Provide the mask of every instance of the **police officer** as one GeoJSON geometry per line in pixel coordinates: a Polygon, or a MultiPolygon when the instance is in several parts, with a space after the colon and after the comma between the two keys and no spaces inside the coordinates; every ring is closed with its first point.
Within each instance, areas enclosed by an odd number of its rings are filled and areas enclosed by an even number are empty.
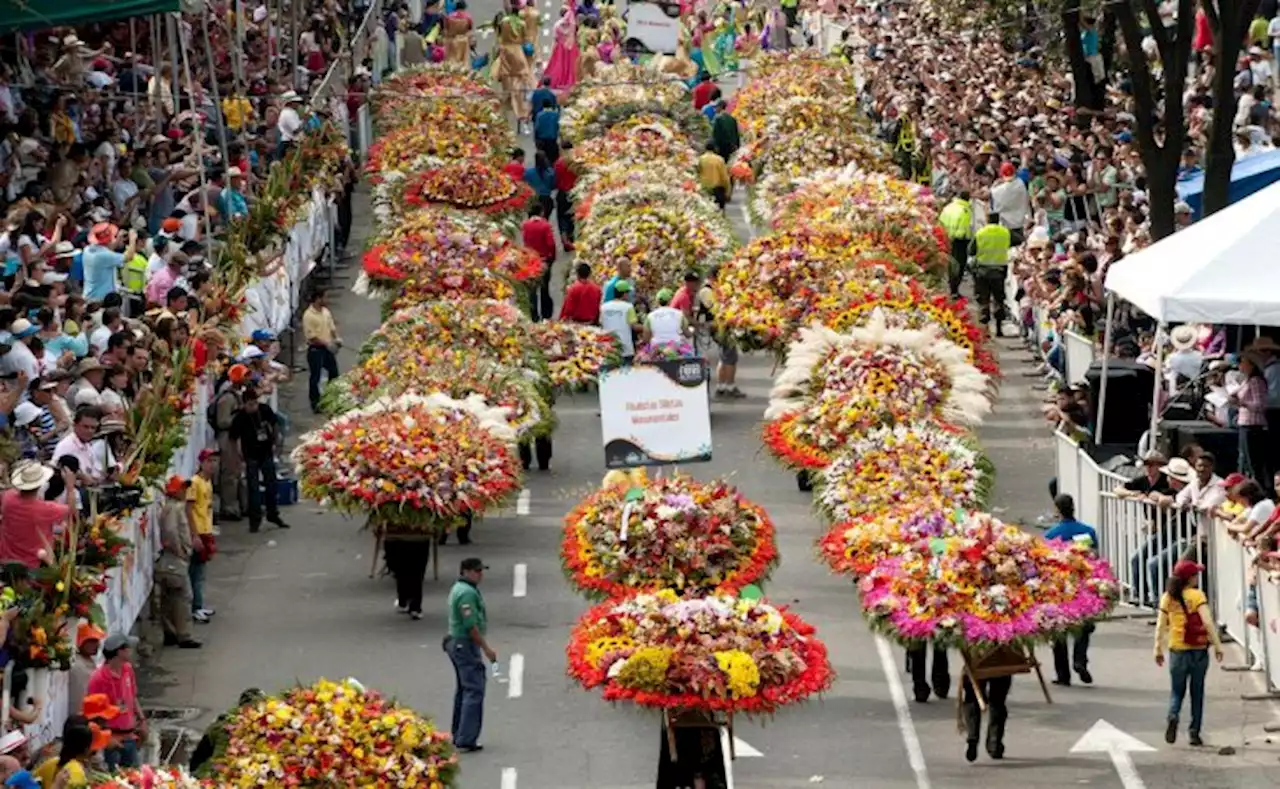
{"type": "Polygon", "coordinates": [[[938,219],[950,239],[952,261],[949,272],[949,285],[952,298],[958,298],[960,294],[960,285],[963,280],[968,259],[970,241],[972,237],[972,211],[970,203],[970,194],[967,190],[961,192],[946,205],[940,213],[938,219]]]}
{"type": "Polygon", "coordinates": [[[1010,230],[999,223],[999,214],[993,213],[988,215],[988,223],[975,234],[970,250],[973,254],[973,264],[975,295],[979,305],[981,322],[990,329],[993,301],[996,321],[995,336],[1002,336],[1002,326],[1007,317],[1005,286],[1011,240],[1010,230]]]}
{"type": "Polygon", "coordinates": [[[486,683],[486,664],[496,663],[497,655],[486,640],[487,619],[484,601],[479,589],[486,566],[480,558],[468,558],[461,561],[459,577],[451,589],[448,600],[448,633],[442,645],[455,667],[456,683],[451,731],[454,744],[462,752],[473,752],[483,750],[478,741],[481,730],[486,683]]]}

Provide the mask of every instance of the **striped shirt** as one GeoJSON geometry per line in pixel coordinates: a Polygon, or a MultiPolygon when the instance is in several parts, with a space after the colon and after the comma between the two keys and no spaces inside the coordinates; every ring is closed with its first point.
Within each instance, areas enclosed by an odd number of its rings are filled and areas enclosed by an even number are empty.
{"type": "Polygon", "coordinates": [[[1266,419],[1267,387],[1266,381],[1261,375],[1251,375],[1247,379],[1238,394],[1239,407],[1237,419],[1237,424],[1241,426],[1264,426],[1268,423],[1266,419]]]}

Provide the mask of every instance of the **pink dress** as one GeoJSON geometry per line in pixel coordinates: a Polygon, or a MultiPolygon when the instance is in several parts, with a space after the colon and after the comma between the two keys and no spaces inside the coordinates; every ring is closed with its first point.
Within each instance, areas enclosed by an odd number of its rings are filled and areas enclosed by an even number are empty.
{"type": "Polygon", "coordinates": [[[566,14],[557,21],[554,27],[554,36],[555,40],[552,52],[544,72],[545,76],[550,79],[552,89],[559,90],[572,87],[576,81],[577,63],[579,56],[579,48],[577,40],[575,13],[571,5],[566,14]]]}

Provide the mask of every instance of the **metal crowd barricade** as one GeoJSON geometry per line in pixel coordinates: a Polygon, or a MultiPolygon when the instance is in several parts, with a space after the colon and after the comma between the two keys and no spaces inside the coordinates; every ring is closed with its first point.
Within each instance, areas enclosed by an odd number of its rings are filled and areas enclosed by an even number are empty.
{"type": "Polygon", "coordinates": [[[1081,499],[1080,474],[1080,457],[1082,453],[1079,444],[1065,434],[1059,431],[1055,431],[1055,462],[1058,494],[1070,495],[1078,503],[1081,499]]]}
{"type": "Polygon", "coordinates": [[[1262,625],[1263,665],[1266,675],[1268,690],[1274,692],[1280,690],[1280,647],[1280,583],[1270,579],[1259,579],[1258,586],[1259,620],[1262,625]]]}
{"type": "Polygon", "coordinates": [[[1094,346],[1092,340],[1072,331],[1063,331],[1062,338],[1065,354],[1065,378],[1068,383],[1076,383],[1084,380],[1087,372],[1094,359],[1094,346]]]}
{"type": "Polygon", "coordinates": [[[1133,607],[1147,609],[1155,608],[1177,561],[1185,555],[1202,562],[1206,557],[1199,514],[1193,511],[1157,506],[1145,501],[1119,497],[1109,491],[1102,494],[1102,515],[1099,534],[1100,552],[1109,562],[1120,584],[1122,602],[1133,607]]]}

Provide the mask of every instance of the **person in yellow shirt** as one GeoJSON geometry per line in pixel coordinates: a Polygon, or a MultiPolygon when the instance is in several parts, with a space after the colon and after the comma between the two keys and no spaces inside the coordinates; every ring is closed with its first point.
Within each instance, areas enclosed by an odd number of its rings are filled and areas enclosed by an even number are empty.
{"type": "Polygon", "coordinates": [[[335,321],[327,305],[327,294],[318,288],[311,296],[311,301],[302,318],[303,330],[307,345],[307,359],[309,371],[309,398],[313,413],[319,413],[320,383],[322,373],[327,373],[330,382],[340,376],[335,354],[342,344],[335,321]]]}
{"type": "Polygon", "coordinates": [[[61,749],[58,756],[47,759],[37,767],[33,774],[41,782],[41,786],[56,789],[80,789],[89,785],[86,767],[96,746],[99,751],[110,740],[110,731],[103,729],[97,736],[85,718],[78,715],[68,719],[64,726],[61,749]]]}
{"type": "Polygon", "coordinates": [[[1175,565],[1165,593],[1160,602],[1154,649],[1154,660],[1158,666],[1164,666],[1166,642],[1170,654],[1169,667],[1172,681],[1165,739],[1170,744],[1175,742],[1184,698],[1189,684],[1191,699],[1191,719],[1189,727],[1189,743],[1194,746],[1204,745],[1200,735],[1204,705],[1204,684],[1209,665],[1209,646],[1213,648],[1214,658],[1220,663],[1224,658],[1216,623],[1204,592],[1198,588],[1198,578],[1205,566],[1184,558],[1175,565]]]}
{"type": "Polygon", "coordinates": [[[698,170],[700,183],[703,189],[711,193],[719,208],[723,211],[727,204],[731,190],[732,184],[725,160],[716,150],[714,142],[708,142],[706,149],[698,161],[698,170]]]}
{"type": "Polygon", "coordinates": [[[192,617],[195,622],[206,623],[216,613],[214,609],[205,607],[203,595],[206,566],[217,550],[213,528],[213,481],[217,472],[219,453],[216,448],[204,448],[198,455],[198,471],[190,480],[186,496],[187,518],[192,530],[192,553],[188,569],[192,593],[192,617]]]}
{"type": "Polygon", "coordinates": [[[228,128],[238,133],[246,124],[255,119],[256,115],[252,105],[246,97],[231,94],[222,100],[222,108],[225,121],[228,128]]]}

